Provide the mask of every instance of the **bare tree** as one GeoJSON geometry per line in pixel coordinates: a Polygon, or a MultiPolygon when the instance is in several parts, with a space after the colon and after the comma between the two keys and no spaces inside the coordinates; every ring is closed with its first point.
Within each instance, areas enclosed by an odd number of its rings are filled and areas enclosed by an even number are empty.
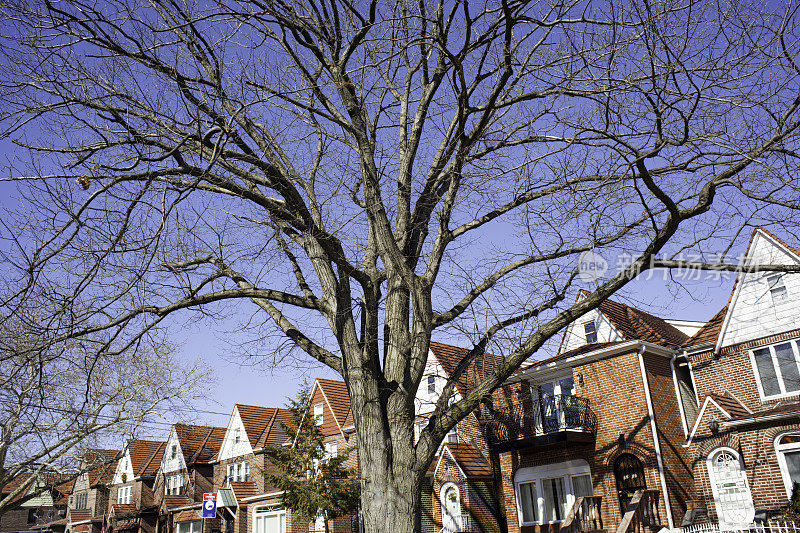
{"type": "Polygon", "coordinates": [[[595,307],[642,271],[655,266],[685,266],[678,254],[688,248],[705,254],[699,262],[733,269],[724,255],[731,239],[756,222],[794,228],[798,219],[797,144],[800,100],[796,7],[698,1],[616,2],[503,0],[499,3],[322,0],[119,1],[101,4],[76,0],[20,3],[5,10],[3,87],[4,135],[31,152],[27,164],[16,158],[10,175],[26,187],[24,208],[35,216],[16,241],[31,261],[24,271],[81,310],[71,339],[96,333],[133,338],[134,331],[151,330],[177,311],[191,309],[202,314],[258,312],[240,336],[268,344],[266,334],[281,334],[293,348],[339,372],[347,383],[354,412],[362,476],[362,504],[366,531],[413,531],[419,527],[421,482],[440,441],[453,426],[568,323],[595,307]],[[474,345],[453,379],[488,348],[505,356],[488,377],[457,402],[450,402],[453,380],[445,388],[431,421],[414,444],[414,397],[423,374],[432,334],[461,331],[474,345]],[[586,251],[629,254],[631,265],[592,285],[591,295],[575,302],[577,258],[586,251]],[[109,318],[104,322],[84,323],[99,311],[109,318]]]}

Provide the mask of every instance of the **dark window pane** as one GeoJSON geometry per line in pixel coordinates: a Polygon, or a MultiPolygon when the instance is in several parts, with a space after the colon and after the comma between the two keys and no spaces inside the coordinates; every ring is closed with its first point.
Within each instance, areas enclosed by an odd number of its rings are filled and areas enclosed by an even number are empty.
{"type": "Polygon", "coordinates": [[[775,372],[769,348],[754,350],[754,355],[763,390],[765,396],[770,396],[780,394],[781,392],[776,373],[775,372]]]}
{"type": "Polygon", "coordinates": [[[792,392],[800,390],[800,372],[798,368],[793,348],[790,342],[774,346],[776,356],[782,377],[786,392],[792,392]]]}

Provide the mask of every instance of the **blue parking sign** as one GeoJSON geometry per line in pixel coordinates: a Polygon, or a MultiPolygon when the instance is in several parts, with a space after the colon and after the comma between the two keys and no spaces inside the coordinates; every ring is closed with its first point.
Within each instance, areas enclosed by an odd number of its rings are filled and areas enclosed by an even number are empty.
{"type": "Polygon", "coordinates": [[[203,497],[203,501],[202,518],[216,518],[216,493],[204,493],[203,497]]]}

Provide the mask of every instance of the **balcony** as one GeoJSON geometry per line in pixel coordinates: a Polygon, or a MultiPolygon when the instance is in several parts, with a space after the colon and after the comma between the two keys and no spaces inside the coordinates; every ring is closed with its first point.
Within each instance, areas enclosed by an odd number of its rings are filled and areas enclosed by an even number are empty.
{"type": "Polygon", "coordinates": [[[514,405],[507,409],[492,409],[488,411],[484,425],[490,446],[497,451],[504,451],[526,447],[539,446],[548,446],[552,444],[570,442],[586,443],[594,441],[597,428],[597,417],[590,408],[588,399],[570,395],[544,395],[532,401],[514,405]]]}

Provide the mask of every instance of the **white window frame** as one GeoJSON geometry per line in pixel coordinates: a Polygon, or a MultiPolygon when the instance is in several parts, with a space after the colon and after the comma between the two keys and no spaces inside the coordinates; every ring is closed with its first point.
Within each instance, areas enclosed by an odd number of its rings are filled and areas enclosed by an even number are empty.
{"type": "Polygon", "coordinates": [[[314,417],[316,425],[319,426],[323,425],[324,421],[324,407],[322,402],[321,402],[314,405],[313,408],[314,417]]]}
{"type": "Polygon", "coordinates": [[[763,346],[754,347],[749,351],[749,355],[759,394],[761,400],[786,398],[800,395],[800,389],[792,392],[786,392],[786,389],[783,376],[780,369],[775,352],[774,347],[783,344],[790,344],[793,350],[796,363],[800,371],[800,340],[796,339],[790,339],[763,346]],[[767,396],[764,391],[760,374],[757,365],[755,357],[755,352],[767,348],[770,352],[770,358],[772,362],[781,392],[777,394],[767,396]]]}
{"type": "Polygon", "coordinates": [[[259,530],[257,519],[262,517],[265,519],[272,516],[279,516],[279,533],[286,533],[286,510],[282,508],[271,507],[267,506],[260,506],[253,509],[252,523],[253,525],[253,533],[269,533],[265,531],[259,530]]]}
{"type": "Polygon", "coordinates": [[[782,438],[788,436],[800,436],[800,432],[796,431],[789,431],[779,434],[774,441],[774,446],[778,460],[779,465],[787,496],[787,498],[791,498],[792,484],[784,455],[785,452],[789,452],[800,451],[800,442],[781,445],[779,443],[782,438]]]}
{"type": "Polygon", "coordinates": [[[187,521],[177,522],[176,533],[201,533],[202,521],[200,520],[193,520],[191,521],[187,521]]]}
{"type": "MultiPolygon", "coordinates": [[[[544,508],[543,479],[563,478],[565,505],[565,515],[575,502],[574,490],[572,478],[581,475],[589,475],[591,480],[591,470],[587,461],[580,459],[574,459],[566,462],[522,468],[514,475],[514,484],[515,500],[520,527],[538,525],[560,523],[560,520],[544,521],[545,512],[544,508]],[[536,514],[538,521],[524,523],[523,518],[519,486],[524,483],[535,482],[536,500],[536,514]]],[[[593,491],[595,486],[591,483],[593,491]]]]}
{"type": "Polygon", "coordinates": [[[584,339],[587,344],[596,343],[598,342],[598,336],[597,325],[594,320],[590,320],[583,323],[584,333],[584,339]],[[590,335],[594,335],[594,340],[590,341],[589,339],[590,335]],[[592,331],[588,331],[587,326],[591,326],[592,331]]]}
{"type": "Polygon", "coordinates": [[[170,455],[171,459],[175,459],[177,456],[177,446],[176,444],[172,444],[171,447],[170,455]]]}
{"type": "Polygon", "coordinates": [[[183,486],[183,476],[179,474],[172,475],[166,476],[165,485],[165,494],[170,495],[178,495],[180,491],[183,486]]]}
{"type": "Polygon", "coordinates": [[[784,273],[776,272],[766,274],[764,278],[767,284],[768,290],[772,299],[773,304],[777,305],[787,301],[788,299],[788,291],[785,285],[783,274],[784,273]]]}
{"type": "Polygon", "coordinates": [[[126,485],[118,488],[117,491],[117,504],[132,504],[132,485],[126,485]]]}
{"type": "Polygon", "coordinates": [[[338,456],[338,442],[336,441],[325,442],[324,445],[326,459],[334,458],[338,456]]]}
{"type": "Polygon", "coordinates": [[[244,481],[249,481],[249,461],[238,461],[240,462],[230,463],[227,466],[227,475],[228,481],[233,481],[237,482],[244,481]]]}

